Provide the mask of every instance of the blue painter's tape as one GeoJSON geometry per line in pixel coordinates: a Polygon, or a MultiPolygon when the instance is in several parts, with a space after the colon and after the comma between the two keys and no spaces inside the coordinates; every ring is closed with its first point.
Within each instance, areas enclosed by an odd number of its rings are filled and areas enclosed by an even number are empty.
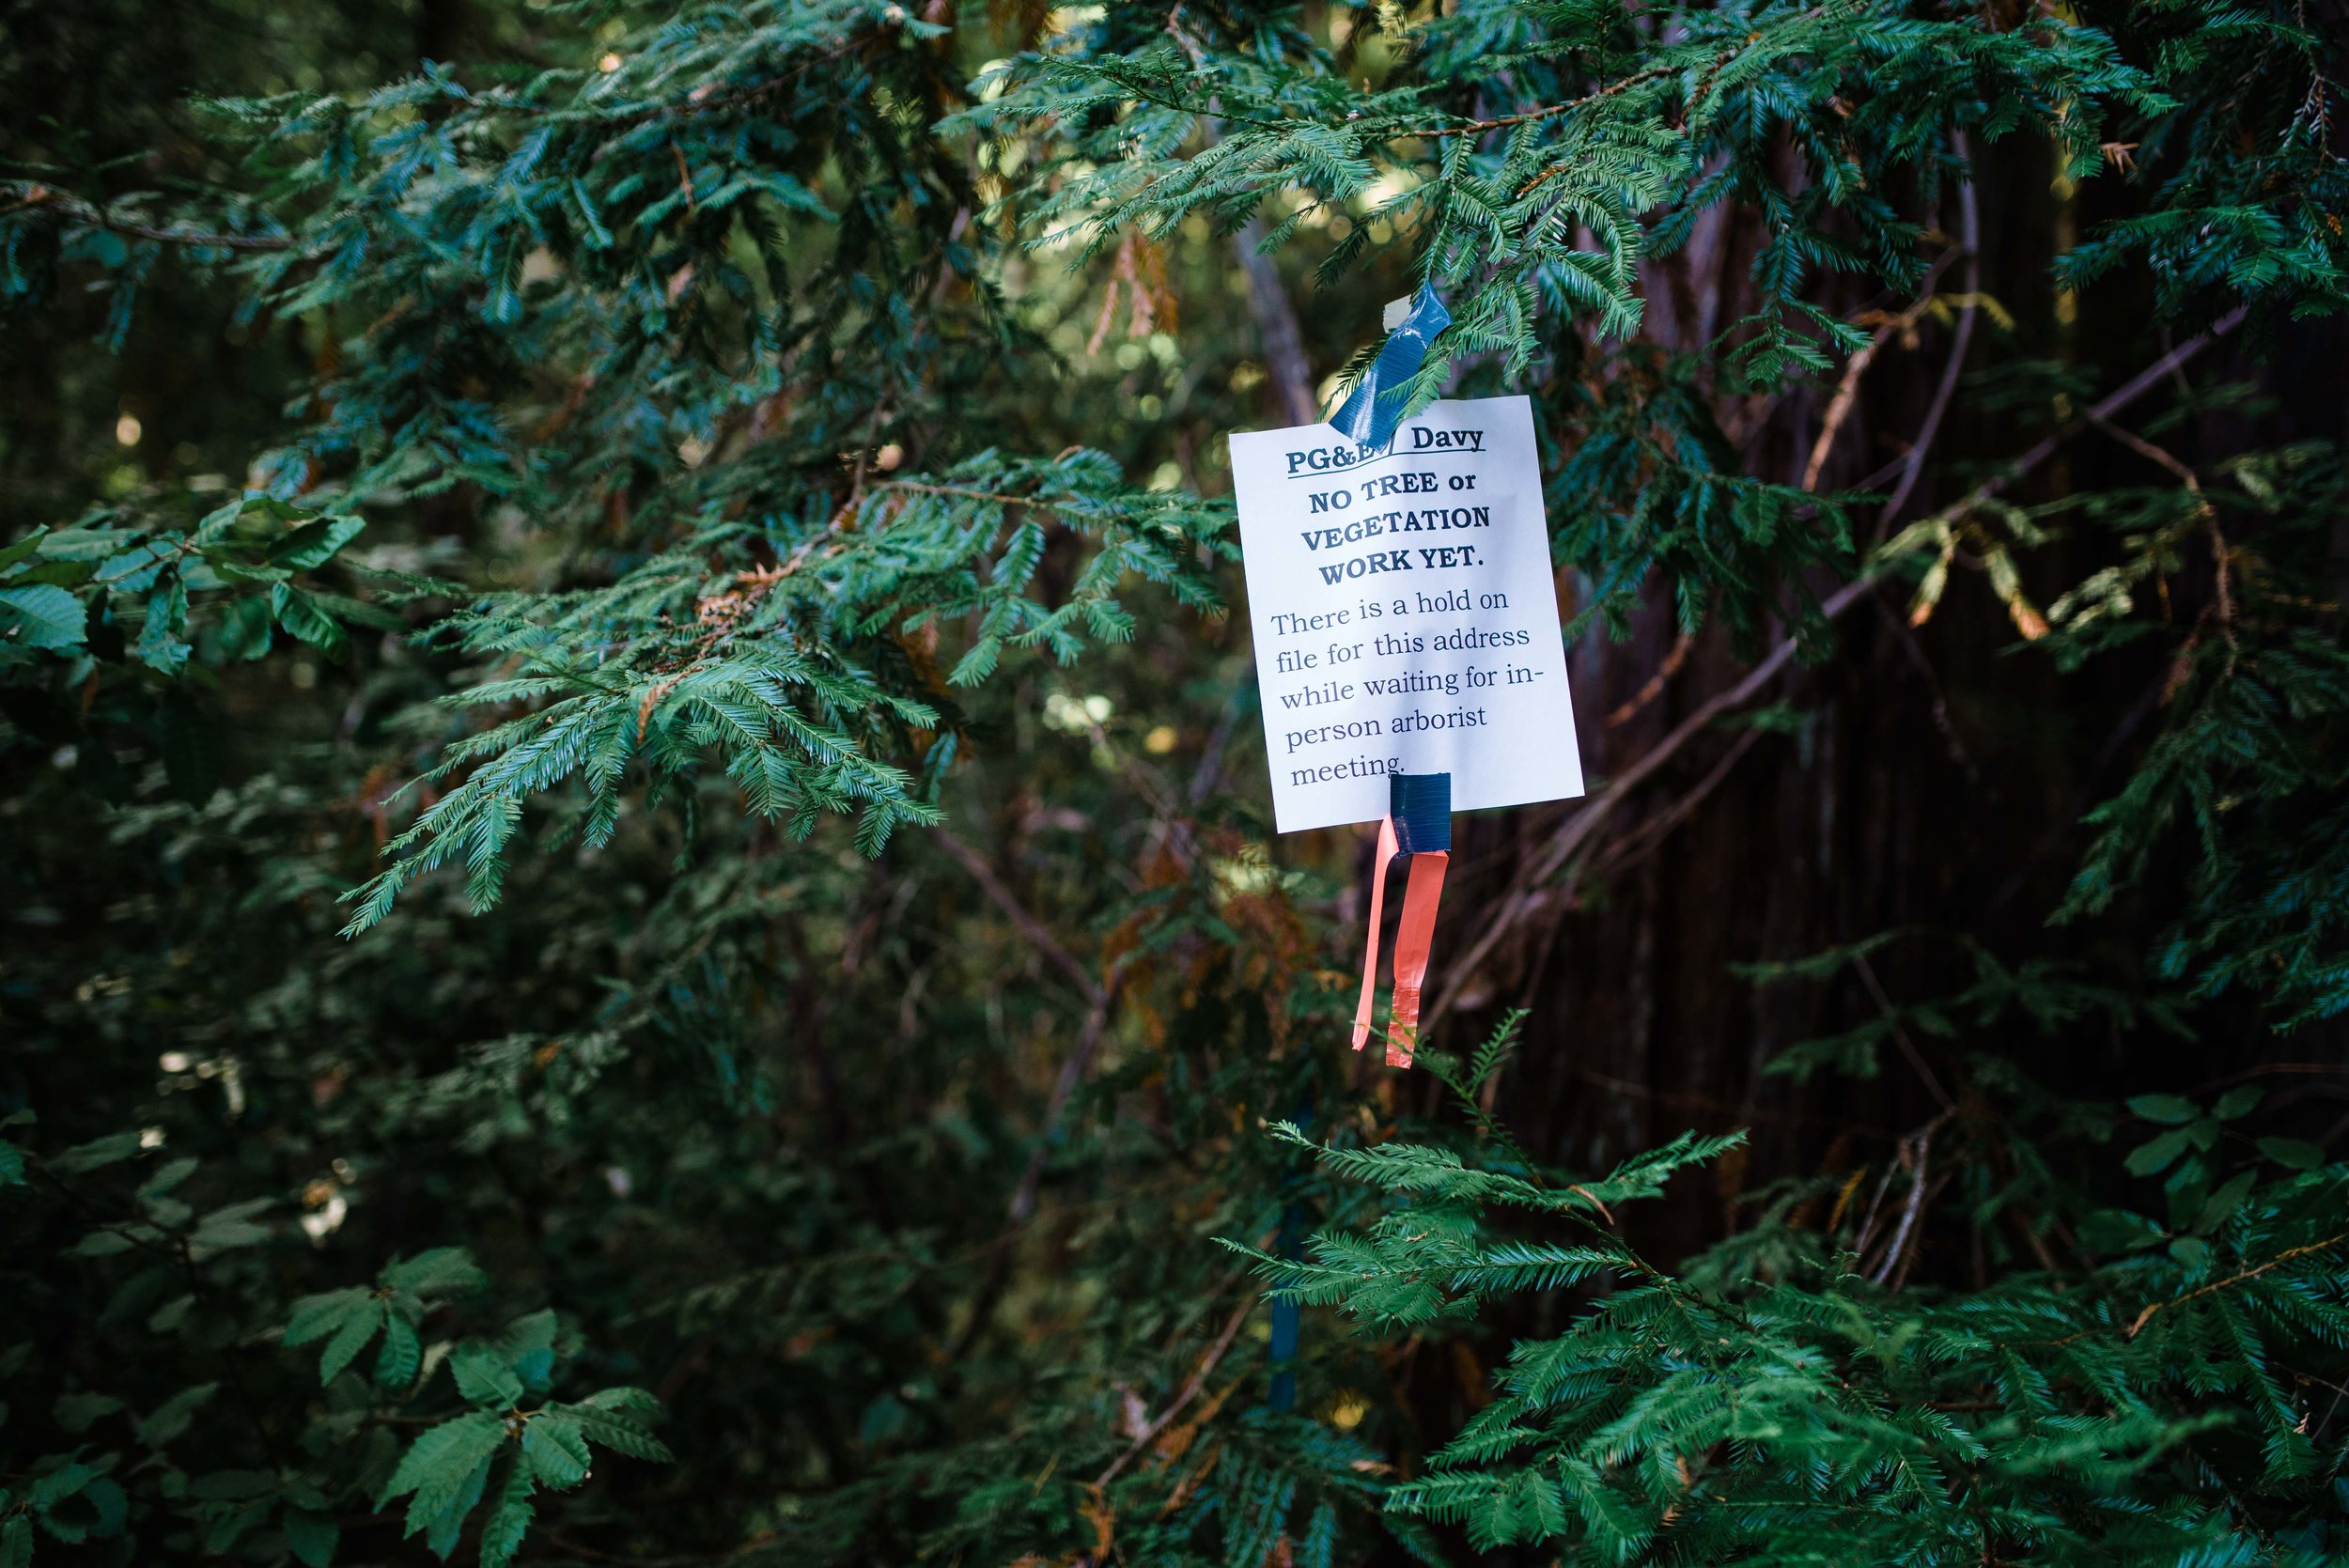
{"type": "Polygon", "coordinates": [[[1391,792],[1390,812],[1395,824],[1398,852],[1405,855],[1449,851],[1452,846],[1451,777],[1448,772],[1414,775],[1389,774],[1391,792]]]}
{"type": "Polygon", "coordinates": [[[1333,427],[1372,449],[1383,449],[1392,442],[1408,399],[1408,384],[1419,370],[1430,343],[1452,320],[1432,285],[1423,284],[1408,315],[1389,335],[1372,365],[1356,383],[1346,401],[1329,420],[1333,427]]]}

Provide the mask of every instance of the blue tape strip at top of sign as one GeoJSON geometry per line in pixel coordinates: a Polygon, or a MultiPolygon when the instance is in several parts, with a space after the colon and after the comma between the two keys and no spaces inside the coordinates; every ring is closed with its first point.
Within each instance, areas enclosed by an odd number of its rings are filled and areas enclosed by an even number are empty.
{"type": "Polygon", "coordinates": [[[1395,825],[1398,853],[1406,855],[1450,851],[1452,845],[1451,774],[1445,772],[1417,775],[1389,774],[1391,792],[1390,813],[1395,825]]]}
{"type": "Polygon", "coordinates": [[[1408,386],[1423,364],[1429,344],[1452,320],[1432,285],[1423,284],[1409,314],[1389,335],[1372,365],[1358,380],[1346,400],[1330,418],[1329,423],[1359,442],[1375,449],[1384,448],[1393,438],[1408,398],[1408,386]]]}

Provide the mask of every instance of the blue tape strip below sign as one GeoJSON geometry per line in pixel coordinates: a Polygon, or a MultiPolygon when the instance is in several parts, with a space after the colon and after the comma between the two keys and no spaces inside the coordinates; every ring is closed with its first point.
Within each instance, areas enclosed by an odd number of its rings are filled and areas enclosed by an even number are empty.
{"type": "Polygon", "coordinates": [[[1407,855],[1448,851],[1452,848],[1451,775],[1448,771],[1423,774],[1390,774],[1390,814],[1395,825],[1398,854],[1407,855]]]}

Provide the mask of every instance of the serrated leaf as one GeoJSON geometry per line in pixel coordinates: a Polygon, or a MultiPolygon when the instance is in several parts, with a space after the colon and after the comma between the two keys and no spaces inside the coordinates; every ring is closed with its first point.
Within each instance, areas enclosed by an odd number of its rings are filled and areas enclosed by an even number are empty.
{"type": "Polygon", "coordinates": [[[239,1544],[263,1526],[272,1511],[272,1501],[260,1500],[212,1508],[206,1511],[208,1523],[204,1538],[204,1549],[208,1555],[224,1556],[233,1552],[239,1544]]]}
{"type": "Polygon", "coordinates": [[[340,1528],[334,1520],[305,1510],[288,1508],[283,1514],[281,1526],[288,1548],[305,1568],[330,1568],[339,1545],[340,1528]]]}
{"type": "Polygon", "coordinates": [[[2180,1096],[2170,1094],[2146,1094],[2126,1101],[2127,1109],[2142,1119],[2163,1125],[2180,1125],[2193,1121],[2201,1112],[2194,1103],[2180,1096]]]}
{"type": "Polygon", "coordinates": [[[135,1429],[139,1440],[150,1447],[160,1448],[182,1436],[192,1422],[195,1411],[210,1399],[218,1389],[220,1384],[212,1382],[194,1386],[176,1394],[137,1423],[135,1429]]]}
{"type": "Polygon", "coordinates": [[[299,570],[309,570],[321,567],[361,533],[366,525],[361,520],[347,517],[317,519],[296,529],[268,553],[272,564],[299,570]]]}
{"type": "Polygon", "coordinates": [[[450,1358],[451,1372],[463,1397],[478,1405],[508,1409],[521,1400],[525,1390],[523,1383],[499,1353],[479,1345],[463,1345],[450,1358]]]}
{"type": "Polygon", "coordinates": [[[329,1383],[350,1364],[381,1327],[385,1316],[385,1310],[381,1303],[370,1300],[366,1310],[351,1313],[342,1321],[323,1351],[320,1365],[320,1384],[329,1383]]]}
{"type": "Polygon", "coordinates": [[[590,1413],[573,1405],[572,1410],[582,1431],[595,1445],[627,1456],[660,1463],[674,1462],[674,1454],[661,1441],[640,1424],[609,1414],[590,1413]]]}
{"type": "Polygon", "coordinates": [[[379,1282],[386,1289],[406,1291],[425,1299],[475,1294],[489,1287],[488,1276],[475,1265],[468,1250],[461,1247],[444,1247],[427,1250],[410,1259],[387,1265],[379,1275],[379,1282]]]}
{"type": "Polygon", "coordinates": [[[134,652],[142,662],[166,675],[177,676],[183,671],[192,650],[184,638],[189,608],[185,582],[175,573],[167,588],[150,598],[134,652]]]}
{"type": "Polygon", "coordinates": [[[534,1514],[529,1498],[536,1482],[532,1467],[518,1462],[508,1467],[494,1504],[484,1524],[479,1545],[480,1568],[507,1568],[523,1541],[534,1514]]]}
{"type": "Polygon", "coordinates": [[[506,1426],[500,1417],[474,1410],[429,1428],[412,1440],[378,1498],[379,1506],[412,1493],[408,1515],[410,1535],[426,1527],[461,1495],[476,1468],[485,1465],[506,1440],[506,1426]]]}
{"type": "Polygon", "coordinates": [[[276,1200],[265,1198],[244,1201],[208,1212],[199,1221],[190,1239],[191,1249],[199,1259],[269,1240],[271,1233],[267,1227],[253,1223],[251,1217],[273,1207],[276,1200]]]}
{"type": "Polygon", "coordinates": [[[29,1520],[20,1514],[0,1521],[0,1568],[29,1568],[32,1560],[32,1528],[29,1520]]]}
{"type": "Polygon", "coordinates": [[[372,1294],[364,1288],[352,1287],[303,1297],[296,1301],[281,1342],[288,1346],[298,1346],[324,1337],[335,1331],[351,1313],[373,1304],[372,1294]]]}
{"type": "Polygon", "coordinates": [[[500,1338],[498,1347],[506,1362],[521,1380],[525,1389],[542,1392],[551,1386],[554,1360],[553,1350],[559,1327],[558,1316],[551,1310],[543,1310],[513,1320],[500,1338]]]}
{"type": "Polygon", "coordinates": [[[543,1413],[530,1420],[523,1429],[521,1449],[534,1473],[552,1489],[566,1490],[584,1480],[591,1467],[592,1457],[579,1423],[565,1415],[543,1413]]]}
{"type": "Polygon", "coordinates": [[[476,1466],[445,1507],[436,1515],[419,1522],[412,1508],[410,1514],[408,1534],[423,1528],[428,1548],[444,1560],[454,1553],[459,1542],[464,1520],[482,1497],[493,1464],[490,1458],[484,1458],[476,1466]]]}
{"type": "Polygon", "coordinates": [[[0,644],[61,651],[81,647],[86,636],[86,609],[82,600],[64,588],[51,584],[33,583],[0,588],[0,644]]]}
{"type": "Polygon", "coordinates": [[[102,1474],[97,1467],[75,1460],[33,1482],[27,1491],[27,1499],[36,1508],[49,1508],[79,1493],[102,1474]]]}
{"type": "Polygon", "coordinates": [[[598,1409],[617,1411],[626,1410],[659,1412],[662,1407],[659,1397],[647,1389],[631,1386],[614,1386],[591,1394],[582,1403],[598,1409]]]}
{"type": "Polygon", "coordinates": [[[281,582],[271,585],[271,605],[277,623],[292,635],[334,660],[341,660],[347,649],[347,637],[340,626],[325,612],[312,597],[281,582]]]}
{"type": "Polygon", "coordinates": [[[404,1391],[413,1383],[421,1362],[421,1344],[415,1328],[398,1312],[387,1312],[384,1320],[384,1341],[380,1348],[373,1376],[379,1387],[392,1392],[404,1391]]]}

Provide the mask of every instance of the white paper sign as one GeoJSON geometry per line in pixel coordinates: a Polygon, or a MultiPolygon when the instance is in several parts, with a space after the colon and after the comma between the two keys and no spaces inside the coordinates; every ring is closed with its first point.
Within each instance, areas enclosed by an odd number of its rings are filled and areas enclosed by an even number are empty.
{"type": "Polygon", "coordinates": [[[1389,806],[1388,774],[1450,772],[1455,812],[1575,797],[1583,793],[1529,401],[1521,396],[1438,402],[1402,426],[1385,451],[1360,445],[1327,425],[1237,434],[1230,442],[1277,829],[1283,832],[1380,819],[1389,806]]]}

